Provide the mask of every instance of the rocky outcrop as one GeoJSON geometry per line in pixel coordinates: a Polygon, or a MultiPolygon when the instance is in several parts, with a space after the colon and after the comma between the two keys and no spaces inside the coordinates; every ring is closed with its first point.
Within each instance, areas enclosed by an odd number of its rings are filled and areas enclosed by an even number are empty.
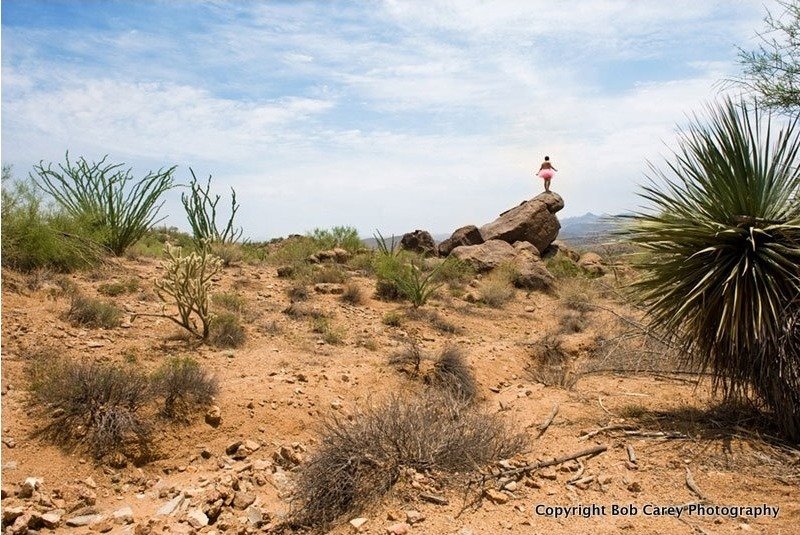
{"type": "Polygon", "coordinates": [[[452,250],[451,255],[456,258],[471,265],[476,272],[480,273],[489,271],[503,264],[512,262],[517,255],[517,250],[507,242],[499,240],[492,240],[476,245],[458,246],[452,250]]]}
{"type": "Polygon", "coordinates": [[[536,247],[538,251],[543,251],[556,239],[560,226],[555,213],[564,207],[564,202],[558,194],[551,192],[545,192],[501,214],[496,220],[481,227],[480,234],[486,242],[493,240],[501,240],[511,244],[518,241],[527,241],[536,247]]]}
{"type": "Polygon", "coordinates": [[[531,246],[529,247],[516,248],[517,254],[512,262],[515,267],[514,285],[518,287],[530,290],[545,291],[549,291],[553,286],[555,282],[554,276],[549,272],[534,248],[531,246]]]}
{"type": "Polygon", "coordinates": [[[606,271],[601,257],[599,254],[592,252],[587,252],[582,255],[578,261],[578,265],[589,274],[595,276],[602,276],[606,271]]]}
{"type": "Polygon", "coordinates": [[[460,228],[453,232],[451,237],[441,242],[438,246],[438,252],[440,256],[446,256],[450,254],[454,248],[461,246],[478,245],[485,241],[476,225],[469,225],[460,228]]]}
{"type": "Polygon", "coordinates": [[[400,247],[405,250],[427,255],[435,254],[437,250],[435,242],[429,232],[417,229],[413,232],[404,234],[400,242],[400,247]]]}

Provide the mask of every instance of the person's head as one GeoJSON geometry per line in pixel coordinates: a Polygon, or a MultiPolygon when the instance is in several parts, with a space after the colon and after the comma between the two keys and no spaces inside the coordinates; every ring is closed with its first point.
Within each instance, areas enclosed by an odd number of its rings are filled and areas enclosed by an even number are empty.
{"type": "Polygon", "coordinates": [[[549,161],[550,157],[549,159],[549,156],[545,156],[544,159],[545,161],[549,161]]]}

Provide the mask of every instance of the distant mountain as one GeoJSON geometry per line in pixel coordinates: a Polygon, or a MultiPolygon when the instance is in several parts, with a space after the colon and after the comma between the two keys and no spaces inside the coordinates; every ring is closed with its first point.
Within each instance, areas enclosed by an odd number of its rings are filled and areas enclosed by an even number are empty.
{"type": "Polygon", "coordinates": [[[612,233],[619,227],[619,221],[613,216],[608,214],[598,215],[591,213],[587,213],[581,216],[577,216],[560,219],[561,229],[559,232],[558,239],[577,244],[591,243],[595,243],[608,240],[612,237],[612,233]]]}

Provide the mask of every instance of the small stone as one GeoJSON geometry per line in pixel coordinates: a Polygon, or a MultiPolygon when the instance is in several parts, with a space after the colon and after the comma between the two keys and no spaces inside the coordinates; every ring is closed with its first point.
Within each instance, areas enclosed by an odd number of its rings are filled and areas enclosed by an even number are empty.
{"type": "Polygon", "coordinates": [[[510,499],[508,495],[502,492],[498,491],[494,489],[484,489],[484,495],[491,501],[496,504],[503,504],[507,503],[510,499]]]}
{"type": "Polygon", "coordinates": [[[38,490],[42,482],[41,478],[28,477],[30,478],[26,478],[22,485],[18,497],[25,499],[32,497],[34,491],[38,490]]]}
{"type": "Polygon", "coordinates": [[[89,528],[93,531],[101,533],[108,533],[113,529],[113,525],[111,520],[101,517],[96,521],[91,523],[89,528]]]}
{"type": "Polygon", "coordinates": [[[538,472],[537,472],[540,478],[551,480],[556,480],[558,476],[557,475],[556,471],[551,468],[545,468],[538,472]]]}
{"type": "Polygon", "coordinates": [[[226,447],[225,452],[228,455],[234,455],[238,451],[240,446],[242,445],[242,440],[238,440],[231,443],[226,447]]]}
{"type": "Polygon", "coordinates": [[[643,491],[641,486],[638,482],[634,481],[627,485],[627,489],[631,492],[636,493],[643,491]]]}
{"type": "Polygon", "coordinates": [[[390,535],[406,535],[411,531],[411,527],[408,523],[402,522],[390,525],[387,529],[387,533],[390,535]]]}
{"type": "Polygon", "coordinates": [[[203,459],[208,459],[212,457],[213,453],[208,447],[204,446],[201,449],[200,454],[203,459]]]}
{"type": "Polygon", "coordinates": [[[186,517],[187,521],[189,525],[197,529],[207,526],[209,523],[209,519],[205,513],[201,510],[196,508],[187,512],[186,517]]]}
{"type": "Polygon", "coordinates": [[[12,524],[15,520],[23,514],[25,510],[21,505],[16,507],[4,507],[2,510],[2,525],[8,525],[12,524]]]}
{"type": "Polygon", "coordinates": [[[334,283],[318,283],[314,285],[314,290],[319,293],[326,294],[330,294],[339,295],[344,292],[344,287],[342,284],[334,283]]]}
{"type": "Polygon", "coordinates": [[[349,524],[358,531],[360,531],[362,527],[368,520],[369,519],[363,517],[359,517],[353,519],[349,521],[349,524]]]}
{"type": "Polygon", "coordinates": [[[416,524],[425,520],[425,515],[420,512],[416,510],[408,510],[405,512],[406,518],[406,522],[412,525],[416,524]]]}
{"type": "Polygon", "coordinates": [[[176,496],[160,507],[155,514],[155,516],[172,516],[184,501],[184,495],[181,493],[176,496]]]}
{"type": "Polygon", "coordinates": [[[117,510],[113,512],[112,516],[114,523],[119,524],[132,524],[134,521],[134,514],[132,508],[127,506],[117,510]]]}
{"type": "Polygon", "coordinates": [[[77,516],[70,518],[66,520],[66,525],[72,527],[82,527],[87,526],[96,522],[103,518],[98,514],[91,514],[89,515],[85,515],[77,516]]]}
{"type": "Polygon", "coordinates": [[[255,441],[251,440],[246,440],[243,444],[245,448],[251,452],[254,452],[261,448],[261,444],[255,441]]]}
{"type": "Polygon", "coordinates": [[[258,528],[264,521],[264,516],[263,512],[261,508],[255,505],[251,505],[245,512],[248,523],[258,528]]]}
{"type": "Polygon", "coordinates": [[[338,410],[342,408],[342,404],[341,400],[337,399],[335,399],[331,401],[330,405],[334,410],[338,410]]]}
{"type": "Polygon", "coordinates": [[[78,495],[82,502],[83,502],[87,505],[92,506],[96,504],[97,500],[97,495],[94,491],[84,488],[79,491],[78,495]]]}
{"type": "Polygon", "coordinates": [[[387,513],[387,520],[394,521],[400,521],[406,518],[406,513],[402,512],[395,510],[389,510],[387,513]]]}
{"type": "Polygon", "coordinates": [[[212,427],[216,427],[220,425],[221,421],[221,409],[217,406],[211,406],[208,410],[205,416],[205,422],[212,427]]]}
{"type": "Polygon", "coordinates": [[[241,491],[237,491],[234,495],[233,506],[238,509],[244,510],[254,503],[256,499],[256,495],[252,493],[241,491]]]}
{"type": "Polygon", "coordinates": [[[512,480],[503,486],[504,490],[510,491],[511,492],[516,491],[518,487],[518,483],[517,482],[512,480]]]}
{"type": "Polygon", "coordinates": [[[598,481],[601,485],[605,485],[610,484],[613,479],[612,475],[607,474],[603,474],[598,477],[598,481]]]}
{"type": "Polygon", "coordinates": [[[88,486],[88,487],[92,489],[96,489],[97,485],[93,478],[90,476],[84,480],[84,484],[88,486]]]}
{"type": "Polygon", "coordinates": [[[44,526],[50,529],[55,529],[60,525],[62,517],[62,513],[54,511],[52,511],[41,515],[41,520],[44,526]]]}

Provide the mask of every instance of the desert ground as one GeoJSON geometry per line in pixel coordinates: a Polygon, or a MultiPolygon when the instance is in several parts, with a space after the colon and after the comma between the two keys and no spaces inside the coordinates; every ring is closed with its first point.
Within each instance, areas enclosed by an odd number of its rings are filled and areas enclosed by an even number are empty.
{"type": "Polygon", "coordinates": [[[70,274],[2,272],[2,476],[4,533],[232,533],[288,532],[284,521],[292,511],[295,474],[320,445],[321,422],[332,414],[346,419],[389,396],[419,389],[419,381],[388,363],[413,340],[426,355],[454,346],[463,352],[478,384],[477,404],[503,418],[526,437],[524,452],[483,469],[483,475],[404,472],[385,497],[325,528],[335,534],[637,533],[715,534],[732,533],[795,534],[800,517],[800,459],[797,449],[774,437],[756,415],[719,406],[703,376],[674,373],[674,361],[631,329],[643,319],[624,294],[625,276],[615,269],[598,278],[558,278],[553,292],[516,290],[509,301],[496,308],[465,299],[465,293],[443,289],[417,312],[407,303],[376,299],[374,276],[352,264],[341,267],[349,283],[359,287],[364,300],[354,305],[335,294],[313,291],[298,305],[325,315],[335,336],[315,331],[311,318],[287,312],[293,279],[278,277],[273,263],[236,261],[214,279],[213,290],[241,296],[246,342],[236,349],[218,349],[185,337],[171,321],[136,314],[161,312],[163,304],[153,290],[162,269],[159,257],[116,258],[94,270],[70,274]],[[133,365],[152,371],[170,356],[191,356],[218,378],[219,392],[213,401],[222,419],[215,426],[206,422],[206,406],[189,414],[185,421],[163,421],[154,415],[154,456],[147,462],[97,460],[81,445],[56,443],[40,432],[49,423],[49,412],[31,399],[27,369],[35,355],[47,354],[133,365]],[[133,291],[109,298],[125,312],[121,325],[110,329],[84,327],[69,320],[70,298],[64,287],[95,297],[103,283],[136,280],[133,291]],[[545,385],[531,368],[543,345],[555,335],[569,360],[572,380],[545,385]],[[504,478],[485,476],[595,447],[606,446],[604,452],[504,478]],[[777,507],[777,516],[733,515],[728,508],[698,515],[691,505],[777,507]],[[548,507],[597,506],[592,514],[555,518],[548,507]],[[214,522],[196,512],[219,496],[214,522]],[[650,374],[624,371],[637,363],[650,374]],[[680,516],[666,506],[687,506],[680,516]]]}

